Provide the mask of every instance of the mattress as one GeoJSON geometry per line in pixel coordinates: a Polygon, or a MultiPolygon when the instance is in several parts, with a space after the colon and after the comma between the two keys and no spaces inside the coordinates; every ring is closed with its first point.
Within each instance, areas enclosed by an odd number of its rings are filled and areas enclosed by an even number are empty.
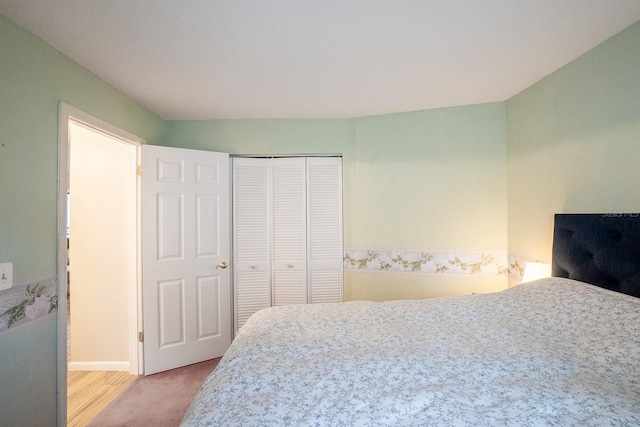
{"type": "Polygon", "coordinates": [[[425,425],[442,426],[465,425],[484,426],[507,425],[640,425],[640,299],[568,279],[553,278],[522,284],[498,293],[422,300],[303,305],[267,308],[253,315],[241,330],[214,372],[208,377],[182,421],[183,426],[402,426],[425,425]]]}

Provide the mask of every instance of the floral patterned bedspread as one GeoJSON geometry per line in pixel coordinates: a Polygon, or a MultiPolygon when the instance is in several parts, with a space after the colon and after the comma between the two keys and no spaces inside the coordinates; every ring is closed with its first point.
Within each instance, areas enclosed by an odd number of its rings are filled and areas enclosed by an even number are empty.
{"type": "Polygon", "coordinates": [[[557,426],[640,426],[640,299],[566,279],[554,278],[523,284],[498,293],[411,301],[367,302],[276,307],[256,312],[241,330],[224,357],[205,383],[183,419],[184,426],[469,426],[557,426]]]}

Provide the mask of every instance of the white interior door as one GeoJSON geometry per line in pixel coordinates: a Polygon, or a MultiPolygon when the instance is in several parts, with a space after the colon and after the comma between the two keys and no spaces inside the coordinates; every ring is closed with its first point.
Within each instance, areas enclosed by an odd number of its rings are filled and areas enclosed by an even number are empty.
{"type": "Polygon", "coordinates": [[[231,294],[229,268],[225,268],[229,260],[229,154],[154,146],[142,146],[142,288],[144,336],[144,371],[146,375],[218,357],[224,354],[231,341],[231,294]]]}

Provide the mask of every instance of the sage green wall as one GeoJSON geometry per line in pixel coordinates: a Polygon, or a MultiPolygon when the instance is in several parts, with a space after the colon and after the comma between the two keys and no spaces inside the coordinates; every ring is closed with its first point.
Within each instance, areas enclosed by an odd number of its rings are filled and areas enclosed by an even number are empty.
{"type": "MultiPolygon", "coordinates": [[[[63,101],[153,143],[161,143],[164,135],[164,125],[161,119],[0,14],[0,191],[0,261],[14,262],[14,286],[56,276],[58,103],[63,101]]],[[[44,319],[28,323],[0,335],[0,389],[3,397],[0,401],[1,424],[8,426],[29,426],[54,425],[56,418],[56,341],[55,314],[44,319]]]]}
{"type": "Polygon", "coordinates": [[[55,426],[57,410],[56,385],[57,360],[55,354],[57,332],[57,323],[55,315],[49,315],[12,330],[5,331],[0,338],[0,385],[1,389],[0,416],[2,426],[11,427],[33,426],[44,427],[55,426]]]}
{"type": "MultiPolygon", "coordinates": [[[[353,200],[353,227],[351,232],[354,248],[415,249],[427,251],[479,251],[507,252],[506,220],[507,216],[506,135],[505,103],[484,104],[359,118],[355,119],[355,152],[353,200]]],[[[506,277],[459,276],[366,273],[354,272],[351,276],[351,298],[380,300],[454,295],[501,290],[506,287],[506,277]]]]}
{"type": "Polygon", "coordinates": [[[550,261],[551,255],[553,214],[563,213],[640,212],[640,103],[640,23],[636,23],[579,58],[511,99],[507,101],[508,157],[509,186],[508,191],[508,222],[509,252],[550,261]]]}
{"type": "MultiPolygon", "coordinates": [[[[504,103],[489,104],[341,120],[242,120],[174,121],[166,123],[166,143],[170,146],[228,152],[234,154],[343,154],[343,172],[345,247],[395,249],[482,251],[506,252],[506,139],[504,103]]],[[[423,297],[504,289],[507,278],[450,277],[380,273],[375,274],[345,271],[345,299],[368,299],[375,300],[423,297]]]]}

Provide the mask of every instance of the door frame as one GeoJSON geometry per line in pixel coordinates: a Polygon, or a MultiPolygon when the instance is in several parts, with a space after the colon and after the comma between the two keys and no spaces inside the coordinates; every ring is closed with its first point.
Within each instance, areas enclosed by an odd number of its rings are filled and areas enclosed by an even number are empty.
{"type": "MultiPolygon", "coordinates": [[[[60,101],[59,106],[58,129],[58,189],[57,200],[58,204],[57,229],[57,286],[58,304],[57,339],[57,396],[58,416],[57,425],[64,426],[67,422],[67,291],[68,285],[67,276],[67,263],[68,255],[66,226],[67,222],[67,193],[70,177],[69,124],[71,120],[136,146],[136,162],[140,165],[140,157],[141,147],[146,141],[134,135],[65,103],[60,101]]],[[[140,176],[136,179],[135,211],[136,265],[135,280],[128,292],[128,305],[129,325],[128,329],[129,353],[129,372],[133,375],[139,375],[142,357],[142,347],[137,338],[138,326],[141,322],[139,304],[141,276],[140,261],[140,226],[141,222],[140,209],[140,176]]]]}

